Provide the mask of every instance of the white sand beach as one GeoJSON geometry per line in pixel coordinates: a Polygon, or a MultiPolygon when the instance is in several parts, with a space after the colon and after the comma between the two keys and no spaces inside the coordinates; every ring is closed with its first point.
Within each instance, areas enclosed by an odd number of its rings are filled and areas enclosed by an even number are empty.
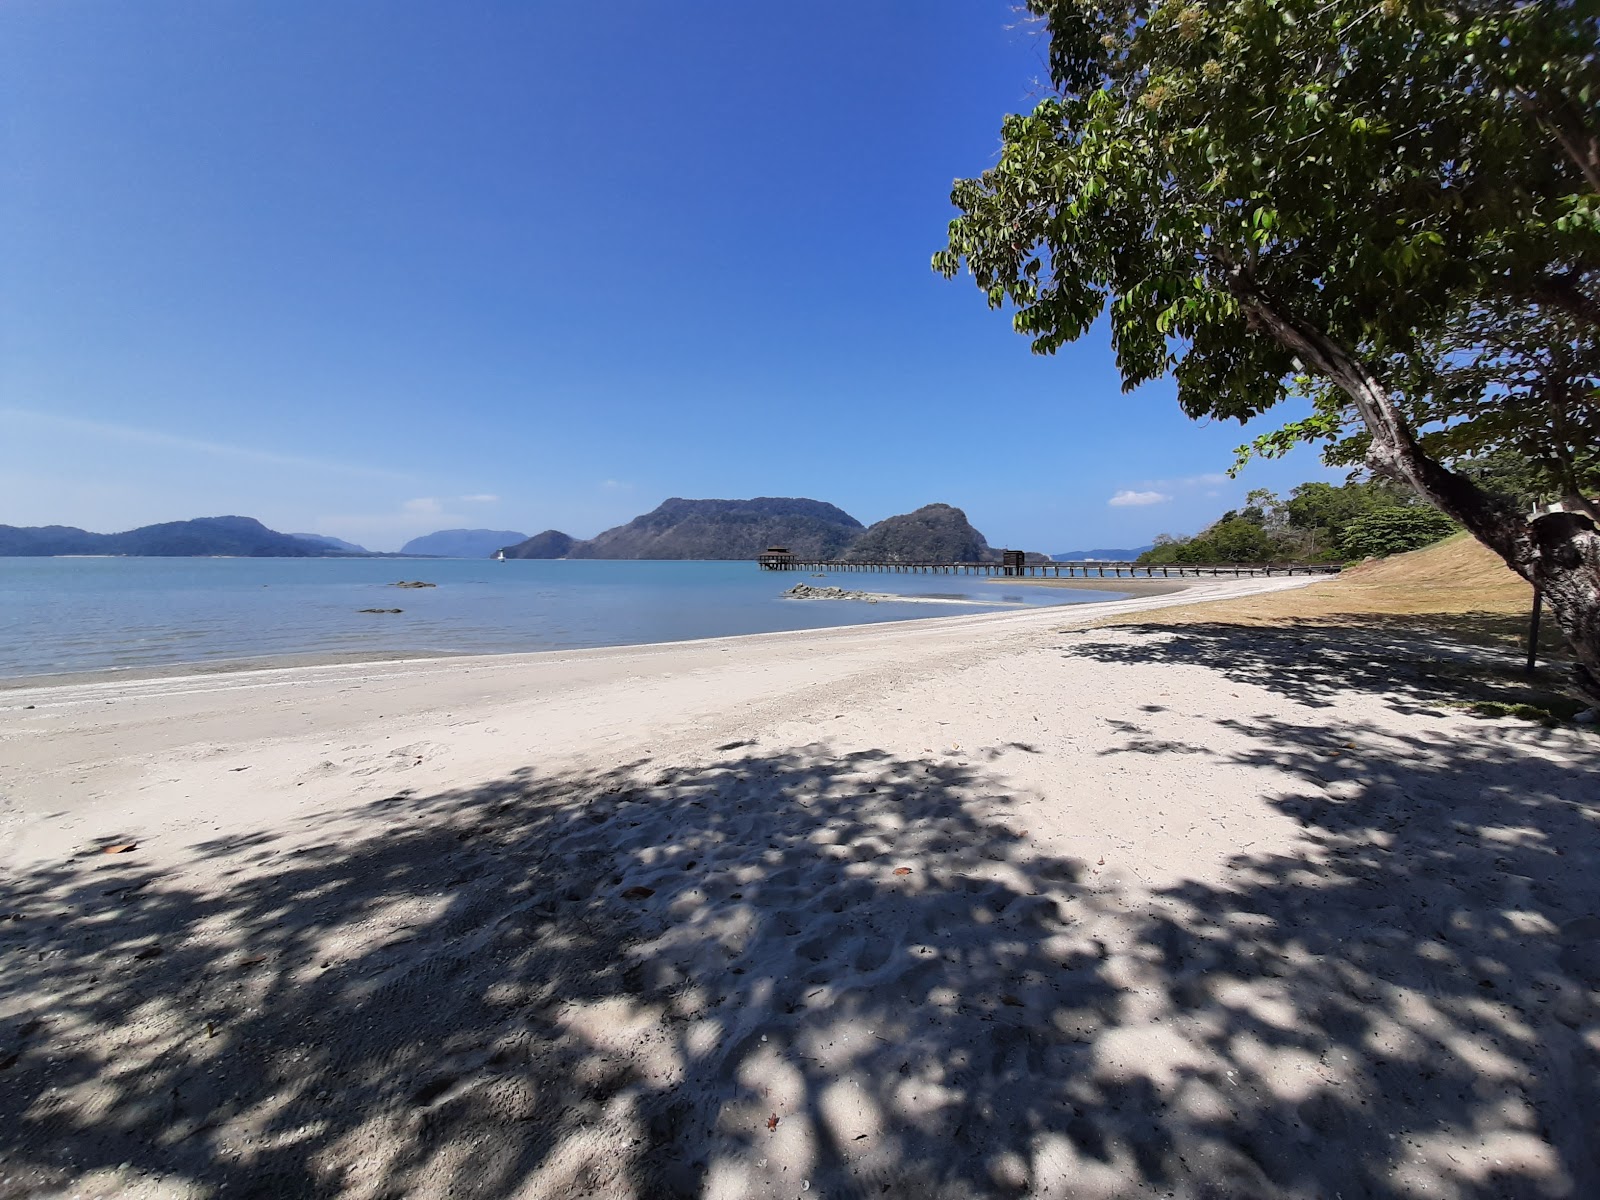
{"type": "Polygon", "coordinates": [[[973,1197],[1580,1197],[1600,1195],[1600,745],[1580,731],[1474,717],[1435,702],[1398,649],[1358,655],[1304,633],[1084,628],[1109,614],[1316,584],[1302,578],[1223,582],[1111,604],[583,652],[327,665],[39,686],[0,693],[0,1197],[973,1197]]]}

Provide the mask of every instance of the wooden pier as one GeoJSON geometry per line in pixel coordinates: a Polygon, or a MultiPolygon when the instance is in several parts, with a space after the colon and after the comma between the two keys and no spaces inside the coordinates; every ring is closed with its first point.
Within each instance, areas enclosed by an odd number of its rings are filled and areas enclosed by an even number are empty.
{"type": "Polygon", "coordinates": [[[757,560],[761,570],[834,573],[863,572],[993,576],[1016,578],[1096,578],[1103,579],[1232,577],[1236,578],[1337,574],[1341,568],[1336,564],[1138,564],[1126,561],[1027,562],[1019,552],[1007,552],[999,562],[917,562],[814,560],[801,558],[780,547],[772,547],[757,560]]]}

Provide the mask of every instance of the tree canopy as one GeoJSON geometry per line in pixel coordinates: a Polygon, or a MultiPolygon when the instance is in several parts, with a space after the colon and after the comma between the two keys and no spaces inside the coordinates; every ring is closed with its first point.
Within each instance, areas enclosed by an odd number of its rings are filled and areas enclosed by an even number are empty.
{"type": "Polygon", "coordinates": [[[1188,415],[1247,420],[1300,393],[1314,398],[1314,413],[1254,447],[1274,454],[1301,440],[1327,441],[1334,455],[1406,481],[1544,588],[1588,670],[1600,672],[1600,543],[1589,520],[1570,513],[1532,523],[1450,464],[1507,450],[1531,464],[1542,490],[1585,505],[1596,459],[1595,384],[1600,375],[1600,17],[1594,4],[1456,0],[1222,0],[1216,3],[1029,0],[1047,32],[1053,93],[1028,114],[1005,117],[1000,159],[979,177],[956,181],[949,241],[933,262],[947,276],[967,267],[994,307],[1008,306],[1037,353],[1052,353],[1106,315],[1125,387],[1172,373],[1188,415]]]}
{"type": "Polygon", "coordinates": [[[1286,501],[1267,489],[1251,490],[1242,509],[1228,511],[1194,537],[1159,536],[1154,547],[1139,557],[1140,563],[1291,563],[1336,562],[1420,548],[1458,530],[1448,517],[1421,502],[1413,492],[1380,479],[1347,482],[1341,486],[1312,481],[1295,487],[1286,501]]]}

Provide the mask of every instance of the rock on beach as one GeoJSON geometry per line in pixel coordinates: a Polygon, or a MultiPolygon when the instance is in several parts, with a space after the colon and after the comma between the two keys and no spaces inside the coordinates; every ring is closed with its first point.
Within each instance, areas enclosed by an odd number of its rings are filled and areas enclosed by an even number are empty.
{"type": "Polygon", "coordinates": [[[849,590],[834,586],[815,586],[802,583],[795,585],[784,594],[786,598],[811,599],[857,600],[875,603],[884,598],[882,595],[858,590],[849,590]]]}

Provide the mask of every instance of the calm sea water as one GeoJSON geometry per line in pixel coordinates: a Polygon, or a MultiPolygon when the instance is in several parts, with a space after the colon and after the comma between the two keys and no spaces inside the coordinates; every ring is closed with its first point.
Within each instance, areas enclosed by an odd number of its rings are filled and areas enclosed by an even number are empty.
{"type": "Polygon", "coordinates": [[[632,644],[953,615],[983,611],[951,600],[1003,601],[1013,607],[1107,600],[1109,594],[986,583],[977,578],[862,573],[813,580],[807,573],[766,573],[747,562],[462,561],[458,560],[64,558],[0,558],[0,677],[183,664],[287,654],[456,652],[486,653],[632,644]],[[943,600],[939,603],[784,600],[783,590],[799,581],[943,600]],[[403,590],[388,585],[400,579],[430,580],[436,588],[403,590]],[[401,608],[401,614],[361,614],[362,608],[401,608]]]}

